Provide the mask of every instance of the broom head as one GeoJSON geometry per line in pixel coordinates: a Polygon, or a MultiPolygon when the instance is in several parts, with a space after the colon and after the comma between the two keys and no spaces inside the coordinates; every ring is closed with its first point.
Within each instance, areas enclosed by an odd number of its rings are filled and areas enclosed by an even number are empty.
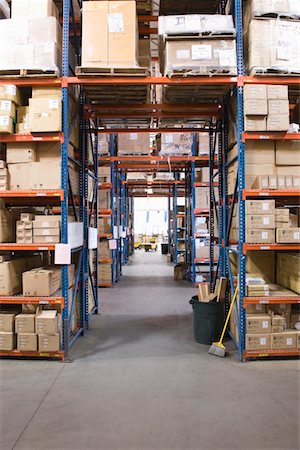
{"type": "Polygon", "coordinates": [[[225,357],[226,351],[226,349],[224,345],[220,342],[214,342],[209,349],[208,353],[219,357],[225,357]]]}

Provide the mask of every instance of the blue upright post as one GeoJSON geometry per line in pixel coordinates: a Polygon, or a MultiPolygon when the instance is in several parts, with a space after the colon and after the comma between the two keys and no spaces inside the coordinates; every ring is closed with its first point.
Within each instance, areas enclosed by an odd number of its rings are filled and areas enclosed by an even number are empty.
{"type": "MultiPolygon", "coordinates": [[[[196,166],[194,161],[192,161],[191,168],[191,280],[194,285],[196,282],[196,267],[195,263],[196,253],[196,247],[195,226],[195,222],[196,218],[195,213],[195,201],[196,203],[195,194],[195,168],[196,166]]],[[[193,138],[192,152],[192,156],[196,156],[196,146],[197,142],[196,139],[196,135],[194,135],[193,138]]],[[[198,143],[201,145],[201,142],[198,143]]]]}
{"type": "Polygon", "coordinates": [[[174,242],[174,246],[173,261],[176,265],[177,264],[178,260],[178,242],[177,215],[178,210],[177,199],[177,184],[175,183],[173,187],[173,222],[174,238],[173,236],[174,242]]]}

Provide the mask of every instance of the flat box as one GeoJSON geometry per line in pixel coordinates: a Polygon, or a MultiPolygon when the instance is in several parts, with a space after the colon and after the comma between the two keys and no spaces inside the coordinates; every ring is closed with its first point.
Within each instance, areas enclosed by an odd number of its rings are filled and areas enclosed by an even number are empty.
{"type": "Polygon", "coordinates": [[[212,38],[197,38],[193,37],[177,38],[168,37],[167,39],[161,41],[160,52],[161,70],[166,76],[171,75],[176,71],[188,71],[192,70],[195,74],[208,74],[219,69],[225,69],[232,74],[236,74],[236,46],[235,41],[232,37],[212,38]]]}
{"type": "Polygon", "coordinates": [[[21,277],[22,271],[26,270],[26,263],[24,259],[15,259],[15,260],[0,262],[0,295],[13,295],[21,293],[21,277]]]}
{"type": "Polygon", "coordinates": [[[12,118],[15,119],[16,115],[16,108],[14,102],[10,100],[0,100],[0,115],[4,115],[5,116],[7,115],[12,118]]]}
{"type": "Polygon", "coordinates": [[[277,176],[275,175],[269,175],[269,189],[277,189],[278,187],[277,180],[277,176]]]}
{"type": "MultiPolygon", "coordinates": [[[[293,141],[277,141],[275,145],[275,155],[276,165],[281,166],[296,166],[300,165],[300,141],[295,140],[293,141]]],[[[293,175],[294,169],[291,169],[291,175],[293,175]]]]}
{"type": "Polygon", "coordinates": [[[32,238],[32,229],[24,229],[22,230],[18,230],[16,231],[17,239],[22,238],[32,238]]]}
{"type": "Polygon", "coordinates": [[[48,98],[43,99],[41,98],[29,98],[29,124],[31,132],[57,132],[61,131],[62,127],[62,102],[57,98],[52,99],[48,98]]]}
{"type": "Polygon", "coordinates": [[[260,175],[256,177],[255,181],[252,186],[253,189],[268,189],[269,187],[269,176],[267,175],[260,175]]]}
{"type": "Polygon", "coordinates": [[[285,331],[286,327],[282,325],[272,325],[271,329],[272,328],[271,332],[272,330],[272,333],[281,333],[285,331]]]}
{"type": "Polygon", "coordinates": [[[248,101],[253,99],[260,100],[266,100],[267,98],[267,85],[263,84],[255,84],[253,85],[249,84],[245,84],[244,87],[244,99],[248,101]]]}
{"type": "MultiPolygon", "coordinates": [[[[56,98],[62,100],[62,92],[60,88],[52,87],[46,87],[40,86],[42,87],[33,87],[32,90],[32,94],[31,98],[40,98],[44,99],[47,98],[51,99],[56,98]]],[[[41,144],[42,145],[45,143],[41,144]]]]}
{"type": "Polygon", "coordinates": [[[36,145],[33,141],[33,143],[29,142],[28,143],[24,142],[25,143],[7,143],[7,162],[8,164],[17,163],[26,163],[31,162],[36,160],[36,145]]]}
{"type": "Polygon", "coordinates": [[[13,101],[16,105],[20,105],[21,104],[20,93],[18,88],[14,85],[0,85],[0,98],[3,100],[9,100],[13,101]]]}
{"type": "Polygon", "coordinates": [[[266,243],[270,244],[275,243],[275,229],[271,230],[272,229],[247,229],[246,232],[246,242],[250,244],[261,244],[266,243]]]}
{"type": "Polygon", "coordinates": [[[246,18],[251,18],[255,16],[260,16],[270,14],[276,15],[279,13],[286,16],[291,15],[300,15],[300,6],[298,2],[293,0],[249,0],[246,5],[245,14],[246,12],[246,18]]]}
{"type": "Polygon", "coordinates": [[[58,9],[52,0],[13,0],[12,3],[11,15],[13,19],[22,19],[24,20],[40,18],[52,16],[56,17],[58,20],[59,14],[58,9]]]}
{"type": "Polygon", "coordinates": [[[278,228],[276,231],[276,242],[279,243],[300,243],[300,228],[291,228],[287,229],[283,228],[278,228]]]}
{"type": "Polygon", "coordinates": [[[40,334],[38,335],[38,339],[39,351],[42,352],[52,352],[59,351],[60,347],[60,337],[58,333],[54,335],[40,334]]]}
{"type": "Polygon", "coordinates": [[[30,183],[31,189],[61,189],[61,159],[45,162],[34,162],[30,164],[30,183]]]}
{"type": "Polygon", "coordinates": [[[21,244],[29,244],[33,243],[33,236],[31,235],[32,236],[25,237],[21,237],[17,236],[16,239],[16,243],[21,244]]]}
{"type": "Polygon", "coordinates": [[[6,115],[0,115],[0,133],[3,134],[13,134],[14,132],[14,127],[13,120],[10,116],[6,115]]]}
{"type": "Polygon", "coordinates": [[[16,164],[10,164],[8,165],[9,177],[9,181],[10,189],[13,190],[26,190],[31,188],[30,181],[30,164],[26,163],[20,163],[16,164]]]}
{"type": "Polygon", "coordinates": [[[267,120],[267,131],[287,131],[289,128],[289,116],[285,114],[281,114],[283,115],[268,115],[267,120]]]}
{"type": "Polygon", "coordinates": [[[267,129],[267,118],[266,116],[252,115],[250,116],[245,116],[244,119],[244,123],[245,131],[266,131],[267,129]]]}
{"type": "Polygon", "coordinates": [[[33,226],[33,221],[30,221],[20,220],[16,222],[16,230],[32,230],[33,226]]]}
{"type": "Polygon", "coordinates": [[[275,208],[275,214],[276,218],[279,216],[283,216],[287,218],[288,220],[289,216],[289,212],[290,213],[288,208],[275,208]]]}
{"type": "MultiPolygon", "coordinates": [[[[250,140],[245,143],[245,162],[247,166],[251,164],[254,165],[275,165],[275,148],[274,141],[266,140],[250,140]]],[[[257,173],[257,175],[263,174],[265,173],[257,173]]],[[[237,154],[237,150],[236,148],[235,154],[237,154]]]]}
{"type": "Polygon", "coordinates": [[[41,267],[27,271],[22,274],[23,290],[23,296],[50,296],[61,287],[61,269],[57,267],[41,267]]]}
{"type": "Polygon", "coordinates": [[[21,106],[17,107],[17,122],[20,123],[24,122],[29,121],[29,107],[27,106],[21,106]]]}
{"type": "Polygon", "coordinates": [[[35,333],[35,314],[17,314],[15,318],[15,332],[18,333],[35,333]]]}
{"type": "Polygon", "coordinates": [[[253,116],[260,115],[264,116],[268,114],[268,103],[266,98],[262,99],[258,99],[254,98],[250,97],[252,98],[245,98],[244,103],[244,115],[248,116],[255,115],[253,116]]]}
{"type": "Polygon", "coordinates": [[[288,100],[288,86],[286,85],[267,85],[267,96],[268,100],[288,100]]]}
{"type": "Polygon", "coordinates": [[[118,152],[125,154],[132,154],[137,153],[135,154],[144,153],[149,154],[150,148],[150,137],[148,133],[122,133],[118,135],[118,152]]]}
{"type": "Polygon", "coordinates": [[[34,228],[33,231],[33,235],[34,237],[41,236],[60,236],[60,228],[34,228]]]}
{"type": "Polygon", "coordinates": [[[272,316],[272,318],[271,322],[272,326],[286,326],[286,318],[284,316],[278,315],[277,316],[276,314],[272,316]]]}
{"type": "Polygon", "coordinates": [[[259,334],[270,333],[271,329],[271,318],[269,315],[265,314],[257,314],[253,315],[249,314],[246,317],[246,329],[247,333],[254,334],[259,334]]]}
{"type": "Polygon", "coordinates": [[[271,115],[287,115],[288,118],[289,116],[289,99],[285,100],[271,99],[273,100],[268,100],[268,114],[271,115]]]}
{"type": "Polygon", "coordinates": [[[286,185],[286,179],[285,175],[277,175],[277,185],[279,190],[281,189],[285,189],[286,185]]]}
{"type": "Polygon", "coordinates": [[[247,333],[246,336],[246,350],[267,350],[271,348],[271,335],[269,334],[251,334],[247,333]]]}
{"type": "Polygon", "coordinates": [[[183,14],[181,15],[174,15],[160,16],[158,19],[158,31],[159,35],[177,35],[193,33],[207,33],[216,32],[221,34],[235,33],[232,15],[194,14],[183,14]]]}
{"type": "Polygon", "coordinates": [[[20,220],[26,222],[32,222],[34,219],[34,214],[28,213],[21,213],[20,216],[20,220]]]}
{"type": "Polygon", "coordinates": [[[248,215],[247,213],[246,218],[246,228],[248,229],[253,228],[258,229],[271,229],[275,228],[275,218],[274,214],[272,215],[248,215]]]}
{"type": "Polygon", "coordinates": [[[60,243],[60,237],[58,236],[33,236],[33,243],[40,244],[53,244],[60,243]]]}
{"type": "Polygon", "coordinates": [[[300,186],[300,175],[293,175],[293,187],[295,188],[299,188],[300,186]]]}
{"type": "Polygon", "coordinates": [[[266,305],[262,304],[250,304],[246,306],[246,312],[248,315],[251,314],[260,314],[265,313],[267,312],[266,305]]]}
{"type": "Polygon", "coordinates": [[[250,214],[254,215],[259,214],[267,215],[274,214],[275,208],[275,200],[246,200],[245,202],[246,210],[246,214],[250,214]]]}
{"type": "Polygon", "coordinates": [[[15,349],[16,341],[16,335],[12,332],[0,332],[0,351],[10,351],[14,349],[15,349]]]}
{"type": "Polygon", "coordinates": [[[0,331],[1,333],[6,332],[14,332],[15,314],[11,313],[0,313],[0,331]]]}
{"type": "Polygon", "coordinates": [[[17,338],[17,349],[20,351],[37,351],[37,335],[34,333],[18,333],[17,338]]]}
{"type": "MultiPolygon", "coordinates": [[[[62,35],[62,31],[61,26],[58,21],[55,17],[46,17],[42,18],[36,19],[29,21],[29,32],[30,40],[34,45],[34,49],[44,46],[44,52],[49,58],[49,51],[53,51],[53,46],[57,46],[61,48],[62,35]]],[[[51,57],[47,62],[51,61],[51,57]]],[[[32,98],[36,97],[32,94],[32,98]]],[[[58,94],[58,98],[62,98],[58,94]]]]}
{"type": "Polygon", "coordinates": [[[138,41],[136,10],[136,1],[94,1],[92,2],[83,2],[82,15],[82,66],[87,67],[124,67],[128,68],[133,67],[137,67],[138,41]],[[98,29],[102,29],[101,40],[98,39],[98,29]],[[119,51],[122,47],[122,52],[119,51]]]}
{"type": "Polygon", "coordinates": [[[281,222],[275,221],[275,228],[284,228],[288,229],[289,227],[289,222],[281,222]]]}
{"type": "Polygon", "coordinates": [[[271,348],[272,350],[281,349],[293,349],[297,348],[297,337],[296,332],[295,332],[291,330],[288,330],[281,333],[272,333],[271,338],[271,348]]]}
{"type": "MultiPolygon", "coordinates": [[[[34,220],[33,223],[33,228],[34,230],[45,229],[49,230],[50,229],[56,229],[60,230],[60,227],[61,223],[60,219],[54,220],[46,220],[48,219],[46,218],[50,216],[42,216],[40,217],[44,217],[44,220],[34,220]]],[[[38,217],[37,215],[36,218],[38,217]]]]}
{"type": "Polygon", "coordinates": [[[56,335],[58,332],[58,320],[57,311],[55,310],[42,310],[36,317],[36,334],[56,335]]]}

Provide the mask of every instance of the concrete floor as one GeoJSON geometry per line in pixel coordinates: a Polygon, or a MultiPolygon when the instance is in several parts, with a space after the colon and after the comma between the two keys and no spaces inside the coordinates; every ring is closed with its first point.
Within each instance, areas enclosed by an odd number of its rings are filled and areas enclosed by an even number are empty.
{"type": "Polygon", "coordinates": [[[115,289],[101,289],[100,294],[102,306],[101,315],[92,319],[90,332],[76,343],[72,353],[74,362],[70,364],[42,361],[1,361],[1,450],[68,450],[226,450],[299,449],[299,366],[297,361],[260,361],[241,364],[236,363],[234,349],[229,358],[221,359],[207,354],[208,347],[193,342],[192,311],[188,302],[193,290],[184,282],[173,282],[172,267],[165,264],[165,256],[139,251],[125,269],[123,279],[115,289]]]}

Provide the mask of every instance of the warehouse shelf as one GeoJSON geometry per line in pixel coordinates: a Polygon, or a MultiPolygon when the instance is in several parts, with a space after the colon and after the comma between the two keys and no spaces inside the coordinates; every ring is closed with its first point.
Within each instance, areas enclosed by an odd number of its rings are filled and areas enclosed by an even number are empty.
{"type": "Polygon", "coordinates": [[[55,249],[56,244],[49,244],[45,243],[37,244],[29,244],[9,243],[1,243],[0,246],[0,251],[54,251],[55,249]]]}
{"type": "Polygon", "coordinates": [[[0,198],[21,199],[25,199],[27,200],[31,198],[47,199],[52,198],[57,199],[61,201],[64,199],[64,191],[60,189],[58,190],[48,190],[40,189],[38,190],[12,190],[0,191],[0,198]]]}
{"type": "Polygon", "coordinates": [[[280,304],[300,304],[300,298],[299,294],[294,296],[280,296],[272,297],[268,296],[264,297],[244,297],[244,300],[243,305],[245,309],[247,305],[260,304],[275,304],[273,305],[280,304]]]}
{"type": "Polygon", "coordinates": [[[298,189],[284,189],[280,190],[258,189],[244,189],[243,192],[243,200],[247,199],[248,198],[271,197],[294,197],[299,198],[300,194],[300,190],[298,189]]]}
{"type": "MultiPolygon", "coordinates": [[[[22,134],[14,134],[6,135],[0,134],[0,142],[4,143],[21,142],[58,142],[63,143],[64,141],[64,135],[61,131],[57,133],[41,133],[21,135],[22,134]]],[[[2,81],[1,79],[1,83],[2,85],[2,81]]]]}
{"type": "Polygon", "coordinates": [[[102,233],[98,234],[98,238],[105,238],[110,239],[112,238],[112,234],[110,233],[103,233],[101,234],[102,233]]]}
{"type": "Polygon", "coordinates": [[[236,85],[239,79],[235,76],[207,76],[175,77],[170,78],[162,76],[161,77],[147,76],[132,77],[120,76],[102,77],[97,75],[90,77],[66,77],[61,82],[71,85],[91,86],[112,85],[126,85],[130,86],[145,85],[166,85],[170,86],[175,85],[175,86],[198,85],[236,85]]]}
{"type": "Polygon", "coordinates": [[[260,350],[254,351],[250,351],[250,350],[243,352],[243,357],[245,360],[253,358],[257,358],[278,357],[291,357],[300,356],[300,350],[294,349],[284,349],[282,350],[272,350],[258,351],[260,350]]]}
{"type": "Polygon", "coordinates": [[[248,140],[300,140],[300,133],[275,132],[264,132],[260,133],[254,132],[243,132],[242,134],[242,138],[243,142],[244,142],[248,140]]]}
{"type": "Polygon", "coordinates": [[[25,304],[46,305],[60,305],[62,309],[63,307],[64,309],[64,298],[59,296],[41,297],[29,297],[20,295],[16,295],[14,296],[0,296],[0,304],[25,304]]]}
{"type": "Polygon", "coordinates": [[[300,244],[249,244],[245,243],[243,246],[243,253],[245,254],[249,251],[258,251],[262,250],[279,251],[283,250],[288,251],[300,251],[300,244]]]}
{"type": "Polygon", "coordinates": [[[4,350],[0,351],[0,357],[10,357],[31,358],[50,358],[61,359],[63,362],[65,358],[65,352],[61,351],[55,352],[50,352],[28,351],[20,351],[16,350],[8,351],[2,351],[4,350]]]}
{"type": "MultiPolygon", "coordinates": [[[[208,258],[195,258],[194,261],[195,264],[208,264],[210,263],[210,259],[208,258]]],[[[217,262],[218,264],[218,260],[217,260],[212,261],[216,264],[217,262]]]]}

